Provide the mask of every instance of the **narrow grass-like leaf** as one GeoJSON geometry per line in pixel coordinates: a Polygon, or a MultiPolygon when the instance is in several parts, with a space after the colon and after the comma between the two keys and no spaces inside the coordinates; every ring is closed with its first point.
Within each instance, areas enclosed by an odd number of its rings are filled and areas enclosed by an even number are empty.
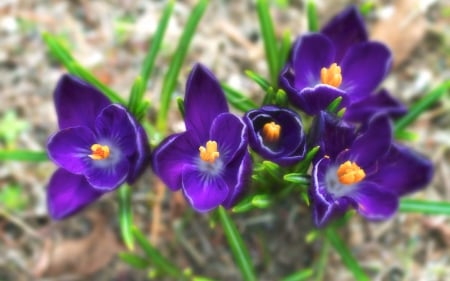
{"type": "Polygon", "coordinates": [[[333,113],[337,113],[336,112],[342,101],[342,96],[340,96],[335,99],[328,105],[326,110],[329,112],[333,113]]]}
{"type": "Polygon", "coordinates": [[[123,98],[110,88],[104,84],[93,75],[92,73],[75,61],[73,61],[68,67],[72,74],[73,74],[81,78],[90,84],[95,87],[108,97],[113,103],[117,103],[121,104],[125,106],[127,105],[127,103],[123,98]]]}
{"type": "Polygon", "coordinates": [[[329,227],[324,230],[326,238],[334,248],[340,256],[343,262],[349,270],[354,274],[355,280],[362,281],[368,281],[370,280],[350,251],[345,244],[341,239],[335,228],[329,227]]]}
{"type": "Polygon", "coordinates": [[[176,266],[161,254],[157,249],[153,247],[142,232],[133,225],[132,232],[137,242],[153,265],[159,269],[160,271],[177,278],[182,279],[184,273],[176,266]]]}
{"type": "Polygon", "coordinates": [[[282,279],[281,281],[299,281],[308,280],[313,274],[313,270],[311,269],[303,269],[282,279]]]}
{"type": "Polygon", "coordinates": [[[311,32],[317,32],[319,29],[318,19],[316,7],[315,2],[314,0],[308,0],[307,3],[306,10],[307,8],[307,12],[308,30],[311,32]]]}
{"type": "Polygon", "coordinates": [[[403,130],[401,131],[396,132],[395,137],[398,140],[410,142],[412,142],[416,141],[419,137],[417,133],[410,131],[403,130]]]}
{"type": "Polygon", "coordinates": [[[254,206],[252,203],[252,196],[249,196],[243,199],[237,204],[232,208],[232,212],[237,213],[247,212],[248,211],[254,208],[254,206]]]}
{"type": "Polygon", "coordinates": [[[450,93],[450,80],[447,80],[432,90],[412,106],[407,114],[395,122],[394,129],[396,134],[403,130],[410,124],[419,116],[446,93],[450,93]]]}
{"type": "Polygon", "coordinates": [[[135,254],[126,252],[121,252],[123,253],[119,253],[119,258],[124,262],[137,269],[145,269],[149,267],[151,265],[150,264],[149,260],[135,254]]]}
{"type": "Polygon", "coordinates": [[[308,174],[300,173],[289,173],[291,174],[286,174],[282,177],[285,181],[297,184],[308,186],[310,183],[310,176],[306,175],[308,174]]]}
{"type": "Polygon", "coordinates": [[[400,202],[399,211],[406,213],[420,213],[424,214],[443,215],[450,215],[450,202],[444,201],[430,201],[415,199],[402,199],[400,202]]]}
{"type": "Polygon", "coordinates": [[[156,58],[161,46],[166,29],[167,29],[168,23],[173,11],[175,0],[170,0],[166,6],[158,23],[156,32],[153,37],[149,46],[148,51],[143,63],[140,76],[143,78],[143,88],[144,92],[147,87],[148,80],[153,70],[156,58]]]}
{"type": "Polygon", "coordinates": [[[144,100],[145,101],[141,101],[136,112],[135,117],[138,121],[141,121],[144,116],[146,115],[147,111],[150,106],[150,101],[144,100]]]}
{"type": "Polygon", "coordinates": [[[242,93],[234,89],[230,86],[226,84],[221,84],[222,87],[225,93],[227,99],[230,104],[235,108],[243,112],[246,112],[250,110],[254,109],[258,107],[252,100],[247,97],[242,93]]]}
{"type": "Polygon", "coordinates": [[[0,161],[16,161],[35,162],[39,162],[48,161],[49,159],[46,151],[40,151],[18,150],[0,150],[0,161]]]}
{"type": "Polygon", "coordinates": [[[212,279],[204,277],[198,276],[194,276],[192,279],[192,281],[214,281],[216,280],[212,279]]]}
{"type": "Polygon", "coordinates": [[[266,208],[271,205],[272,201],[270,195],[268,194],[258,194],[254,196],[253,195],[252,202],[251,200],[252,205],[258,208],[266,208]]]}
{"type": "Polygon", "coordinates": [[[258,84],[264,91],[267,91],[270,86],[271,86],[269,81],[268,81],[260,75],[250,70],[246,70],[245,73],[248,77],[258,84]]]}
{"type": "Polygon", "coordinates": [[[176,102],[177,100],[177,103],[178,109],[183,119],[184,119],[185,114],[184,99],[181,97],[177,97],[176,102]]]}
{"type": "Polygon", "coordinates": [[[160,101],[160,109],[157,116],[157,126],[160,131],[165,131],[167,128],[167,117],[169,110],[172,95],[175,89],[180,70],[189,47],[191,40],[193,37],[197,26],[207,6],[208,2],[207,0],[200,0],[198,4],[194,8],[188,19],[176,50],[173,56],[172,60],[163,82],[160,101]]]}
{"type": "Polygon", "coordinates": [[[316,155],[320,148],[319,146],[315,146],[317,147],[313,147],[310,151],[309,150],[306,156],[296,167],[295,171],[296,171],[299,173],[306,173],[312,161],[316,155]]]}
{"type": "Polygon", "coordinates": [[[56,36],[53,36],[48,33],[43,33],[42,36],[50,51],[67,69],[70,73],[79,77],[95,87],[103,93],[114,103],[119,103],[125,106],[127,105],[125,100],[107,86],[101,82],[90,72],[79,64],[73,57],[56,36]]]}
{"type": "Polygon", "coordinates": [[[279,55],[275,33],[272,20],[269,9],[269,2],[266,0],[257,0],[256,5],[260,26],[263,41],[265,49],[267,62],[272,85],[277,85],[279,69],[278,70],[279,65],[280,65],[278,61],[279,55]]]}
{"type": "Polygon", "coordinates": [[[119,198],[119,219],[120,231],[122,239],[128,250],[132,251],[134,248],[134,240],[132,230],[133,218],[132,220],[131,199],[131,189],[128,184],[124,184],[123,186],[119,188],[118,194],[119,198]]]}
{"type": "Polygon", "coordinates": [[[241,272],[244,281],[255,281],[257,280],[248,251],[233,221],[228,215],[226,210],[221,206],[218,209],[218,215],[230,247],[236,262],[241,272]]]}
{"type": "Polygon", "coordinates": [[[328,239],[323,239],[322,247],[321,252],[319,257],[319,261],[315,264],[316,268],[315,281],[323,281],[326,268],[326,266],[328,262],[330,247],[330,243],[328,239]]]}
{"type": "Polygon", "coordinates": [[[137,76],[132,86],[131,91],[128,102],[128,110],[136,117],[137,114],[139,110],[140,103],[143,97],[145,90],[144,86],[144,82],[141,76],[137,76]]]}
{"type": "Polygon", "coordinates": [[[278,69],[280,72],[285,65],[288,59],[292,43],[291,40],[291,35],[290,31],[286,30],[283,34],[279,52],[279,64],[278,69]]]}

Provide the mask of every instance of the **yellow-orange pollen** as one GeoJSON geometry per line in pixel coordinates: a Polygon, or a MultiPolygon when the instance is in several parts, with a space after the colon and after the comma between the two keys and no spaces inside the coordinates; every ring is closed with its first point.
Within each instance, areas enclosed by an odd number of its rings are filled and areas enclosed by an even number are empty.
{"type": "Polygon", "coordinates": [[[341,67],[336,64],[336,63],[332,63],[329,68],[323,67],[321,70],[321,82],[324,84],[330,85],[334,87],[338,87],[340,86],[342,82],[341,67]]]}
{"type": "Polygon", "coordinates": [[[273,143],[279,140],[280,135],[281,131],[281,126],[275,123],[276,122],[271,122],[265,124],[262,130],[262,134],[265,141],[273,143]]]}
{"type": "Polygon", "coordinates": [[[357,183],[364,179],[366,175],[363,169],[360,168],[355,162],[347,161],[340,165],[337,171],[337,175],[339,180],[342,184],[344,184],[348,185],[357,183]]]}
{"type": "Polygon", "coordinates": [[[206,149],[204,146],[200,146],[199,149],[200,153],[200,157],[202,160],[211,164],[213,164],[220,155],[217,149],[217,145],[218,146],[216,141],[208,141],[206,144],[206,149]]]}
{"type": "Polygon", "coordinates": [[[108,146],[107,145],[93,144],[91,147],[92,154],[88,156],[92,159],[95,160],[103,160],[109,157],[110,153],[110,150],[108,146]]]}

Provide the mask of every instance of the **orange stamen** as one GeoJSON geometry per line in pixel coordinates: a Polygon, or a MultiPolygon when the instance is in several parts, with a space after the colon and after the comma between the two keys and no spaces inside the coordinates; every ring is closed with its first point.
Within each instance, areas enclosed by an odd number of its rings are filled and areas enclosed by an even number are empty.
{"type": "Polygon", "coordinates": [[[358,166],[355,162],[353,162],[347,161],[340,165],[337,171],[337,175],[339,180],[342,184],[344,184],[348,185],[357,183],[364,179],[366,175],[363,169],[358,166]]]}
{"type": "Polygon", "coordinates": [[[92,154],[88,156],[92,159],[95,160],[103,160],[109,157],[110,153],[110,150],[108,146],[107,145],[93,144],[91,147],[92,154]]]}
{"type": "Polygon", "coordinates": [[[281,131],[281,126],[275,123],[276,122],[271,122],[265,124],[262,130],[262,135],[265,141],[272,143],[276,142],[279,140],[281,131]]]}
{"type": "Polygon", "coordinates": [[[200,159],[211,164],[213,164],[220,155],[220,154],[217,149],[218,145],[217,146],[217,142],[213,141],[208,141],[206,144],[206,149],[204,146],[200,146],[199,148],[200,154],[200,159]]]}
{"type": "Polygon", "coordinates": [[[341,68],[336,63],[332,63],[329,68],[323,67],[321,70],[321,83],[326,84],[337,88],[341,85],[342,81],[341,68]]]}

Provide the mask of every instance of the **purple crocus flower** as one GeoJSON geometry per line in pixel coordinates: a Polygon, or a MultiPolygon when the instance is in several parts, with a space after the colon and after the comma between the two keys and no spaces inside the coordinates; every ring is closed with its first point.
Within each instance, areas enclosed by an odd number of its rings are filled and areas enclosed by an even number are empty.
{"type": "Polygon", "coordinates": [[[314,115],[323,110],[334,100],[338,97],[342,97],[341,107],[345,107],[363,99],[374,91],[390,70],[392,62],[392,55],[386,46],[380,43],[367,41],[367,33],[363,22],[355,7],[346,10],[331,20],[320,33],[312,33],[299,37],[293,45],[288,62],[281,72],[279,80],[280,87],[285,90],[292,103],[309,115],[314,115]]]}
{"type": "Polygon", "coordinates": [[[197,64],[193,68],[187,81],[185,99],[185,119],[186,131],[168,137],[155,149],[152,162],[154,171],[172,191],[181,189],[187,199],[194,209],[200,212],[206,212],[222,205],[227,208],[231,207],[242,192],[245,185],[249,179],[251,171],[251,160],[247,149],[248,139],[245,123],[239,118],[229,113],[225,97],[219,83],[212,73],[204,66],[197,64]]]}
{"type": "MultiPolygon", "coordinates": [[[[399,197],[418,190],[426,185],[431,180],[433,169],[430,161],[407,147],[393,142],[391,125],[387,116],[383,115],[374,116],[370,121],[365,131],[354,136],[349,135],[349,125],[342,121],[336,121],[326,113],[322,113],[318,116],[319,122],[331,123],[336,126],[335,130],[338,134],[342,127],[345,137],[337,139],[328,138],[321,141],[326,150],[322,157],[314,161],[310,194],[312,200],[314,219],[317,226],[322,226],[335,216],[341,215],[350,207],[355,208],[360,215],[372,220],[379,220],[386,219],[393,215],[398,207],[399,197]],[[327,154],[329,149],[332,154],[327,154]]],[[[331,124],[325,124],[317,127],[326,128],[331,124]]]]}
{"type": "Polygon", "coordinates": [[[59,81],[54,94],[55,104],[60,130],[49,138],[47,146],[49,158],[60,167],[53,175],[49,183],[47,197],[49,212],[53,219],[62,219],[73,214],[99,198],[103,194],[117,188],[125,182],[133,182],[150,159],[150,150],[145,131],[127,111],[124,107],[112,103],[100,92],[96,88],[73,76],[65,75],[59,81]]]}
{"type": "Polygon", "coordinates": [[[244,121],[247,125],[249,133],[249,139],[250,147],[264,158],[281,165],[291,165],[301,160],[304,156],[306,148],[305,134],[300,116],[295,112],[286,108],[279,108],[275,106],[266,105],[259,109],[252,110],[246,113],[244,117],[244,121]]]}

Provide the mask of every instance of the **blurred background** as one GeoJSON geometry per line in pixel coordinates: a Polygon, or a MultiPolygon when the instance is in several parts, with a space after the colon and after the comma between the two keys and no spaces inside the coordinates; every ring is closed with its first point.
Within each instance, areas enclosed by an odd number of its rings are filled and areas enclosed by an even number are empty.
{"type": "MultiPolygon", "coordinates": [[[[166,1],[134,1],[130,0],[90,1],[0,0],[0,149],[45,150],[47,137],[58,129],[52,98],[53,91],[59,77],[66,71],[49,53],[41,37],[41,32],[48,32],[61,37],[78,61],[117,92],[126,97],[139,70],[166,1]]],[[[49,220],[46,208],[46,184],[56,167],[51,163],[0,162],[0,281],[47,280],[148,280],[149,271],[133,269],[120,261],[116,255],[125,249],[119,238],[116,193],[109,194],[78,215],[60,222],[49,220]]],[[[409,105],[443,81],[450,79],[450,0],[349,1],[317,1],[320,24],[324,23],[350,3],[369,8],[366,17],[371,39],[385,42],[392,50],[395,61],[393,71],[383,84],[397,98],[409,105]]],[[[369,223],[355,216],[342,233],[358,261],[373,280],[450,280],[450,221],[448,217],[413,214],[398,214],[392,220],[381,223],[369,223]]],[[[132,198],[135,223],[162,252],[182,268],[189,267],[196,273],[218,280],[240,280],[240,274],[235,266],[221,228],[211,228],[209,216],[194,213],[187,207],[181,194],[169,192],[155,180],[149,168],[134,187],[132,198]]],[[[268,74],[254,1],[215,0],[210,3],[194,37],[180,75],[176,95],[183,95],[186,78],[194,62],[201,62],[211,68],[218,78],[259,101],[263,97],[260,88],[243,73],[248,68],[264,76],[268,74]]],[[[267,209],[233,216],[247,244],[260,280],[279,280],[282,276],[317,263],[323,246],[319,241],[307,243],[305,238],[313,226],[309,212],[298,198],[290,198],[267,209]]],[[[409,145],[431,158],[435,166],[434,179],[428,188],[413,197],[422,199],[450,201],[450,94],[443,98],[409,128],[419,136],[409,145]]],[[[154,105],[147,118],[154,119],[162,81],[188,16],[196,0],[177,1],[146,95],[154,105]]],[[[306,31],[305,3],[301,0],[272,0],[272,15],[278,36],[288,29],[295,36],[306,31]]],[[[323,280],[354,280],[338,256],[330,249],[323,280]]],[[[174,103],[170,116],[171,131],[181,131],[183,123],[174,103]]],[[[157,276],[156,280],[172,280],[157,276]]]]}

